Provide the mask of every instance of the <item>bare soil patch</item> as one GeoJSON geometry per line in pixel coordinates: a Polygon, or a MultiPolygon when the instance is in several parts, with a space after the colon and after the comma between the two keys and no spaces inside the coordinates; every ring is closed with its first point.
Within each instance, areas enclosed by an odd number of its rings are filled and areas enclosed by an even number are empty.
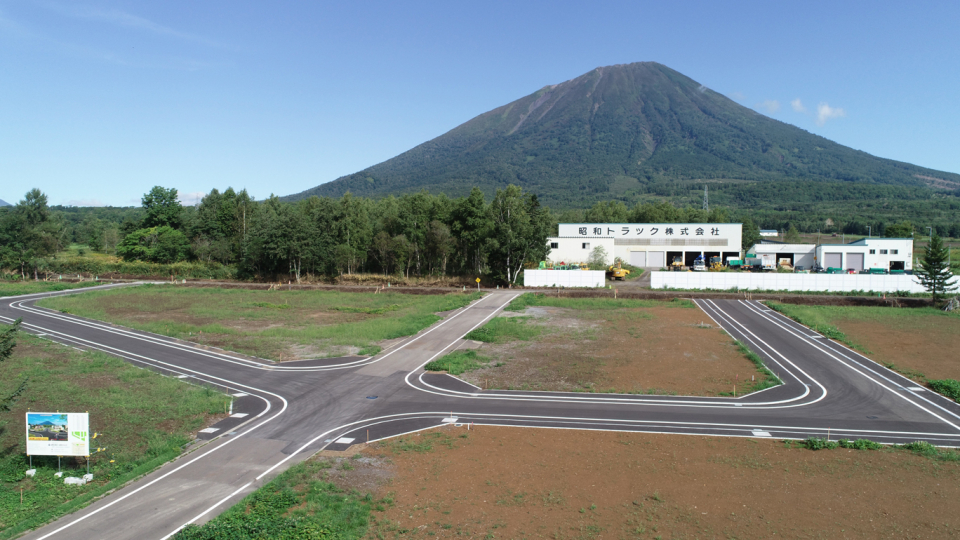
{"type": "Polygon", "coordinates": [[[948,317],[916,317],[869,321],[854,319],[840,319],[836,321],[837,327],[853,341],[865,347],[872,353],[867,356],[883,364],[892,364],[898,367],[921,373],[930,379],[960,379],[960,318],[948,317]]]}
{"type": "Polygon", "coordinates": [[[737,379],[748,382],[755,371],[753,365],[739,352],[731,339],[698,309],[671,307],[650,307],[609,310],[580,310],[543,306],[531,306],[516,315],[533,317],[528,323],[544,326],[545,332],[533,340],[481,345],[477,353],[494,359],[488,368],[462,374],[464,379],[483,388],[671,394],[711,396],[732,391],[737,379]]]}
{"type": "Polygon", "coordinates": [[[451,427],[379,443],[366,447],[361,454],[375,464],[375,482],[350,483],[350,473],[369,479],[362,460],[353,460],[356,470],[337,473],[346,486],[376,486],[375,495],[394,502],[382,512],[374,512],[370,538],[390,538],[415,534],[419,537],[554,538],[931,538],[959,538],[956,502],[960,494],[960,462],[940,462],[900,451],[809,450],[785,447],[782,441],[495,427],[456,428],[451,427]]]}

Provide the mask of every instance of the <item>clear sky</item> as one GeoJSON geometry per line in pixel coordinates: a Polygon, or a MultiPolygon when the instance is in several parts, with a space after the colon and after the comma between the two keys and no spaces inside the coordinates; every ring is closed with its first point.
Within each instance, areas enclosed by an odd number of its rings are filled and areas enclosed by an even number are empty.
{"type": "Polygon", "coordinates": [[[45,191],[53,204],[134,206],[153,185],[178,188],[187,203],[213,188],[246,188],[257,198],[298,192],[391,158],[486,111],[599,66],[656,60],[757,111],[871,154],[960,174],[960,30],[960,2],[718,2],[714,1],[538,2],[340,2],[28,0],[0,0],[0,198],[15,204],[33,186],[45,191]]]}

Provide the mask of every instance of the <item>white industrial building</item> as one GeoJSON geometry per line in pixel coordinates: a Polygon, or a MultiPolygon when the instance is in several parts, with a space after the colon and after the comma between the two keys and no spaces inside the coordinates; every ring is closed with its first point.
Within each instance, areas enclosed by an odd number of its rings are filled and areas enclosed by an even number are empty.
{"type": "Polygon", "coordinates": [[[595,224],[577,223],[573,224],[559,224],[558,237],[548,238],[549,260],[555,263],[586,263],[597,246],[602,247],[607,255],[605,263],[609,265],[618,257],[627,263],[637,267],[660,268],[665,267],[676,257],[682,257],[685,266],[692,266],[698,255],[708,259],[719,255],[724,261],[741,258],[742,224],[687,223],[683,224],[595,224]]]}
{"type": "Polygon", "coordinates": [[[857,271],[874,269],[893,270],[912,270],[913,238],[864,238],[847,244],[790,244],[763,240],[750,249],[747,256],[769,254],[775,254],[778,263],[783,259],[789,259],[792,266],[802,266],[809,270],[819,263],[823,269],[834,268],[857,271]]]}

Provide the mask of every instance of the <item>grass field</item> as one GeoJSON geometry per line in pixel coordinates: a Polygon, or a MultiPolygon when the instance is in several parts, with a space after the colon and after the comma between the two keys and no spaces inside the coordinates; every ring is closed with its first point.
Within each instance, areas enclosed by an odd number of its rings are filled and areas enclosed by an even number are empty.
{"type": "Polygon", "coordinates": [[[768,306],[825,335],[857,350],[874,360],[921,382],[931,379],[960,379],[960,364],[955,360],[960,349],[960,312],[946,312],[933,308],[852,307],[795,305],[769,301],[768,306]]]}
{"type": "MultiPolygon", "coordinates": [[[[20,333],[13,356],[0,364],[0,395],[7,396],[28,378],[26,390],[9,411],[0,411],[0,538],[9,538],[85,505],[95,497],[114,489],[172,459],[194,438],[196,432],[224,413],[231,398],[215,391],[187,384],[128,364],[118,359],[96,352],[82,352],[20,333]],[[90,412],[90,431],[101,433],[90,445],[107,449],[90,457],[94,481],[83,486],[69,486],[53,476],[57,469],[57,457],[33,457],[36,477],[26,479],[24,472],[29,468],[25,450],[24,414],[27,410],[90,412]]],[[[87,471],[83,459],[63,458],[64,476],[81,476],[87,471]]]]}
{"type": "Polygon", "coordinates": [[[48,281],[0,281],[0,297],[6,297],[38,293],[59,291],[102,285],[104,283],[91,281],[75,283],[70,282],[48,281]]]}
{"type": "Polygon", "coordinates": [[[355,293],[332,291],[277,291],[206,288],[181,288],[171,285],[146,285],[133,288],[92,292],[82,295],[45,299],[39,305],[82,316],[269,359],[282,360],[377,354],[383,341],[414,334],[441,319],[435,314],[462,307],[480,297],[478,293],[453,293],[445,295],[412,295],[392,293],[355,293]]]}
{"type": "Polygon", "coordinates": [[[482,388],[524,390],[703,395],[741,395],[780,384],[775,375],[766,370],[755,356],[716,327],[688,300],[663,301],[602,298],[557,298],[549,295],[528,293],[515,298],[502,314],[465,337],[482,344],[478,350],[457,350],[427,365],[426,370],[446,371],[482,388]]]}

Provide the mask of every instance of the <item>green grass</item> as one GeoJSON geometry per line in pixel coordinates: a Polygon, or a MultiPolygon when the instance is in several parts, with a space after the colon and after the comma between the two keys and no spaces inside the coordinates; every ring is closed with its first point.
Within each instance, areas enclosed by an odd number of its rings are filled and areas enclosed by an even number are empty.
{"type": "Polygon", "coordinates": [[[479,298],[479,293],[453,293],[445,295],[408,295],[397,293],[357,293],[333,291],[276,291],[178,287],[171,285],[145,285],[140,287],[96,292],[68,297],[45,299],[39,305],[78,315],[120,324],[138,329],[271,359],[291,359],[291,347],[310,348],[309,357],[342,356],[349,347],[361,354],[376,354],[380,349],[377,342],[415,334],[440,320],[436,313],[462,307],[479,298]]]}
{"type": "Polygon", "coordinates": [[[931,389],[945,396],[958,402],[960,402],[960,381],[949,379],[943,379],[941,380],[929,380],[927,382],[931,389]]]}
{"type": "MultiPolygon", "coordinates": [[[[761,376],[748,384],[745,380],[743,385],[736,395],[744,395],[776,386],[782,384],[782,381],[771,371],[765,366],[761,358],[744,344],[736,339],[734,343],[743,355],[754,364],[758,372],[761,376]]],[[[722,392],[718,395],[728,396],[734,393],[722,392]]]]}
{"type": "Polygon", "coordinates": [[[537,337],[543,332],[543,327],[531,323],[531,317],[501,317],[490,320],[487,324],[468,333],[464,338],[487,343],[501,343],[514,340],[528,341],[537,337]]]}
{"type": "MultiPolygon", "coordinates": [[[[843,439],[832,441],[819,437],[810,437],[795,444],[801,448],[817,451],[838,449],[895,451],[907,452],[938,461],[951,462],[960,461],[960,452],[954,449],[940,448],[924,441],[919,441],[898,445],[885,446],[879,443],[866,439],[859,439],[855,440],[843,439]]],[[[794,447],[794,441],[785,440],[785,444],[789,448],[794,447]]]]}
{"type": "Polygon", "coordinates": [[[55,281],[0,281],[0,297],[5,297],[66,290],[102,285],[105,283],[92,281],[75,283],[55,281]]]}
{"type": "Polygon", "coordinates": [[[474,350],[458,350],[444,356],[437,360],[427,363],[424,369],[428,371],[445,371],[453,375],[459,375],[465,372],[472,371],[488,365],[490,359],[480,355],[474,350]]]}
{"type": "Polygon", "coordinates": [[[605,310],[632,308],[671,307],[694,308],[695,304],[691,301],[686,299],[674,299],[670,301],[627,299],[601,298],[559,298],[542,293],[525,293],[514,299],[504,310],[508,311],[519,312],[530,306],[542,306],[584,310],[598,309],[605,310]]]}
{"type": "MultiPolygon", "coordinates": [[[[6,395],[28,377],[27,389],[10,411],[0,413],[0,539],[10,538],[84,506],[97,497],[152,470],[180,454],[182,447],[192,439],[192,433],[203,427],[209,414],[224,413],[231,398],[208,388],[202,388],[137,367],[101,353],[79,351],[21,333],[12,357],[0,364],[0,395],[6,395]],[[36,477],[26,478],[23,473],[29,468],[25,451],[23,415],[28,410],[90,412],[91,431],[102,434],[92,443],[107,449],[90,457],[94,481],[83,486],[69,486],[53,476],[57,469],[57,457],[33,457],[36,477]],[[23,488],[23,504],[19,499],[23,488]]],[[[65,476],[80,476],[86,472],[84,461],[64,457],[65,476]]]]}
{"type": "Polygon", "coordinates": [[[202,526],[190,525],[175,535],[174,540],[255,540],[333,539],[344,540],[365,538],[369,526],[371,507],[380,504],[368,494],[362,495],[356,492],[348,492],[324,480],[324,471],[331,467],[327,461],[311,460],[294,466],[223,513],[202,526]]]}

